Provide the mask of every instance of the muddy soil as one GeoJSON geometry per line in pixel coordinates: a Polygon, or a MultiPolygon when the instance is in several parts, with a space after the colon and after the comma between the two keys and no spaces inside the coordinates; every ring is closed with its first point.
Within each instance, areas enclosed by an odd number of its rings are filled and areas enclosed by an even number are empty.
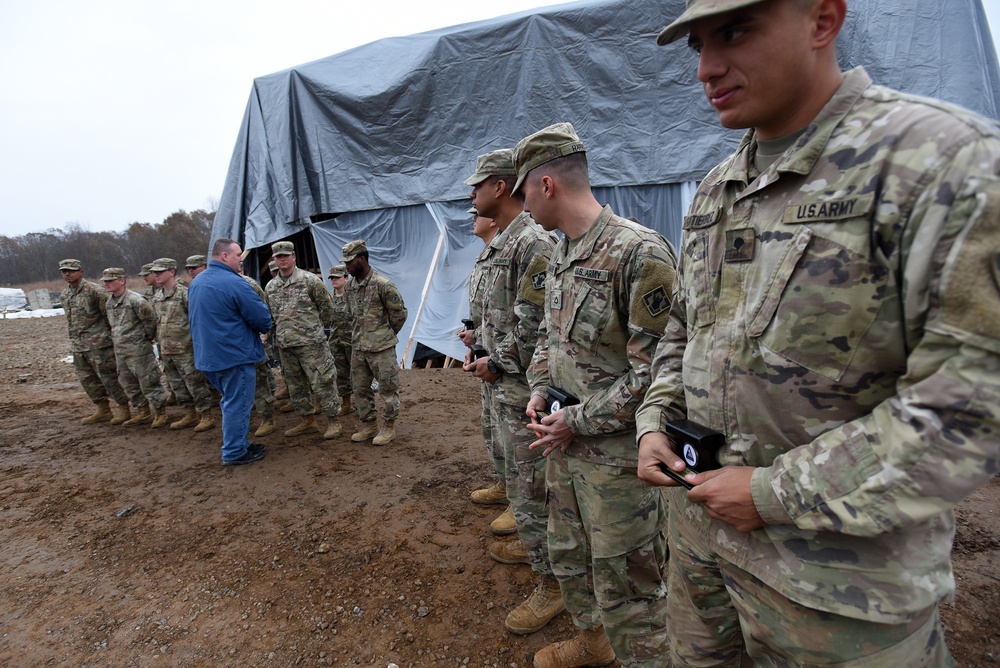
{"type": "MultiPolygon", "coordinates": [[[[527,668],[536,649],[574,633],[565,612],[540,633],[519,638],[503,630],[504,615],[530,592],[534,582],[528,566],[504,566],[486,558],[490,522],[503,507],[472,505],[468,492],[489,481],[489,467],[479,434],[479,382],[457,369],[405,370],[401,378],[403,407],[395,441],[384,449],[311,435],[288,440],[279,434],[295,423],[295,414],[282,414],[263,461],[243,468],[220,466],[220,433],[79,425],[92,408],[73,375],[63,317],[0,322],[0,666],[358,666],[527,668]]],[[[944,606],[949,645],[961,666],[1000,666],[1000,480],[995,479],[960,505],[954,557],[958,590],[954,604],[944,606]]],[[[359,423],[350,417],[345,430],[349,435],[359,423]]]]}

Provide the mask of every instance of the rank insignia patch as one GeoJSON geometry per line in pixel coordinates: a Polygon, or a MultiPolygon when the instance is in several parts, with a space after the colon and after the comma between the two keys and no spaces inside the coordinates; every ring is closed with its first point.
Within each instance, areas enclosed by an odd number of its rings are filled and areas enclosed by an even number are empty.
{"type": "Polygon", "coordinates": [[[648,292],[642,298],[645,305],[650,314],[654,317],[658,316],[665,312],[670,307],[670,301],[665,289],[661,285],[648,292]]]}

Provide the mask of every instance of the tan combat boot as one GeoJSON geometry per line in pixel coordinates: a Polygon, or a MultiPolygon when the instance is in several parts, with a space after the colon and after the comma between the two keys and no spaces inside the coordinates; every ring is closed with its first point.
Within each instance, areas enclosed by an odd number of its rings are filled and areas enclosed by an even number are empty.
{"type": "Polygon", "coordinates": [[[93,414],[81,419],[81,423],[85,425],[97,423],[112,419],[113,415],[109,408],[109,404],[108,400],[104,400],[96,402],[96,410],[93,414]]]}
{"type": "Polygon", "coordinates": [[[275,409],[279,412],[286,413],[294,411],[294,405],[290,401],[286,400],[277,404],[275,409]]]}
{"type": "Polygon", "coordinates": [[[122,425],[131,418],[131,413],[128,404],[117,404],[114,411],[115,414],[110,423],[113,425],[122,425]]]}
{"type": "Polygon", "coordinates": [[[200,420],[197,410],[193,407],[187,407],[185,415],[181,419],[174,422],[169,425],[169,428],[173,430],[192,427],[198,424],[200,420]]]}
{"type": "Polygon", "coordinates": [[[612,664],[616,657],[602,626],[593,629],[580,631],[578,636],[572,640],[557,642],[547,646],[534,655],[534,668],[578,668],[584,666],[607,666],[612,664]]]}
{"type": "Polygon", "coordinates": [[[372,420],[367,422],[364,422],[360,430],[351,435],[351,440],[355,442],[361,442],[372,438],[379,433],[378,425],[376,420],[372,420]]]}
{"type": "Polygon", "coordinates": [[[474,503],[484,505],[503,505],[508,504],[505,485],[502,481],[498,481],[490,487],[473,491],[470,495],[471,501],[474,503]]]}
{"type": "Polygon", "coordinates": [[[512,510],[510,506],[490,524],[490,529],[494,535],[509,535],[516,532],[516,524],[512,510]]]}
{"type": "Polygon", "coordinates": [[[391,442],[395,437],[394,420],[385,420],[383,427],[373,439],[372,444],[376,446],[382,446],[391,442]]]}
{"type": "Polygon", "coordinates": [[[284,432],[285,436],[290,437],[319,432],[319,427],[314,416],[310,415],[311,416],[304,417],[300,423],[284,432]]]}
{"type": "Polygon", "coordinates": [[[343,430],[340,421],[335,417],[329,419],[327,430],[323,434],[323,439],[331,439],[335,438],[341,434],[343,430]]]}
{"type": "Polygon", "coordinates": [[[123,423],[124,426],[134,426],[142,424],[152,418],[152,414],[150,410],[150,406],[147,404],[144,406],[140,407],[134,415],[123,423]]]}
{"type": "Polygon", "coordinates": [[[150,428],[153,429],[161,428],[167,424],[167,416],[166,407],[165,406],[158,408],[153,408],[153,412],[154,418],[150,428]]]}
{"type": "Polygon", "coordinates": [[[273,432],[276,427],[274,417],[272,414],[271,416],[264,416],[260,425],[254,433],[255,437],[261,437],[269,435],[273,432]]]}
{"type": "Polygon", "coordinates": [[[353,412],[354,410],[352,395],[347,395],[342,397],[342,406],[340,410],[337,415],[338,417],[347,415],[353,412]]]}
{"type": "Polygon", "coordinates": [[[279,400],[288,398],[289,394],[288,390],[286,386],[282,386],[274,395],[275,399],[279,400]]]}
{"type": "Polygon", "coordinates": [[[488,550],[489,556],[496,561],[506,564],[530,564],[527,552],[521,540],[517,539],[516,541],[504,542],[497,541],[491,544],[488,550]]]}
{"type": "Polygon", "coordinates": [[[199,422],[194,428],[194,432],[203,432],[214,428],[215,424],[211,410],[207,410],[199,413],[199,422]]]}
{"type": "Polygon", "coordinates": [[[553,618],[565,609],[557,580],[551,575],[545,575],[529,597],[506,616],[505,627],[511,632],[518,635],[525,635],[536,632],[542,628],[553,618]]]}

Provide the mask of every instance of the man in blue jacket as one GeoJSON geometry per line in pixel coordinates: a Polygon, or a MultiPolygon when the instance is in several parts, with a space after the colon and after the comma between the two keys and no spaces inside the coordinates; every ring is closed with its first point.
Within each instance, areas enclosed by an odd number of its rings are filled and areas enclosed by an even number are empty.
{"type": "Polygon", "coordinates": [[[264,444],[251,444],[247,437],[255,392],[255,365],[266,357],[259,335],[268,332],[272,325],[269,310],[245,279],[238,273],[242,252],[239,244],[231,239],[221,238],[215,241],[209,266],[193,280],[188,292],[190,329],[194,345],[195,365],[221,394],[222,428],[223,435],[222,454],[223,465],[242,465],[263,459],[265,452],[264,444]]]}

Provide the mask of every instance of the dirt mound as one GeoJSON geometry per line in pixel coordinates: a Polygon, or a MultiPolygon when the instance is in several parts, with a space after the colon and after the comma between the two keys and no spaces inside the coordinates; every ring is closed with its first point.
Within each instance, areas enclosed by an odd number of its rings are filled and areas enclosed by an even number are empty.
{"type": "MultiPolygon", "coordinates": [[[[528,667],[536,649],[574,633],[565,613],[540,633],[518,638],[503,630],[504,615],[530,593],[534,580],[527,566],[502,566],[484,556],[492,538],[487,525],[503,508],[475,506],[468,501],[469,490],[488,482],[489,467],[479,433],[479,382],[458,370],[404,371],[401,380],[402,411],[395,441],[384,449],[311,435],[287,440],[279,434],[296,422],[295,414],[281,415],[264,461],[247,467],[221,467],[218,429],[204,433],[78,424],[91,407],[63,357],[69,355],[64,318],[0,321],[0,507],[2,511],[0,604],[0,665],[129,666],[306,665],[528,667]]],[[[944,608],[951,649],[962,666],[990,665],[998,660],[1000,592],[1000,483],[995,479],[960,507],[955,552],[957,602],[944,608]]],[[[344,430],[348,436],[359,423],[350,417],[344,430]]]]}

